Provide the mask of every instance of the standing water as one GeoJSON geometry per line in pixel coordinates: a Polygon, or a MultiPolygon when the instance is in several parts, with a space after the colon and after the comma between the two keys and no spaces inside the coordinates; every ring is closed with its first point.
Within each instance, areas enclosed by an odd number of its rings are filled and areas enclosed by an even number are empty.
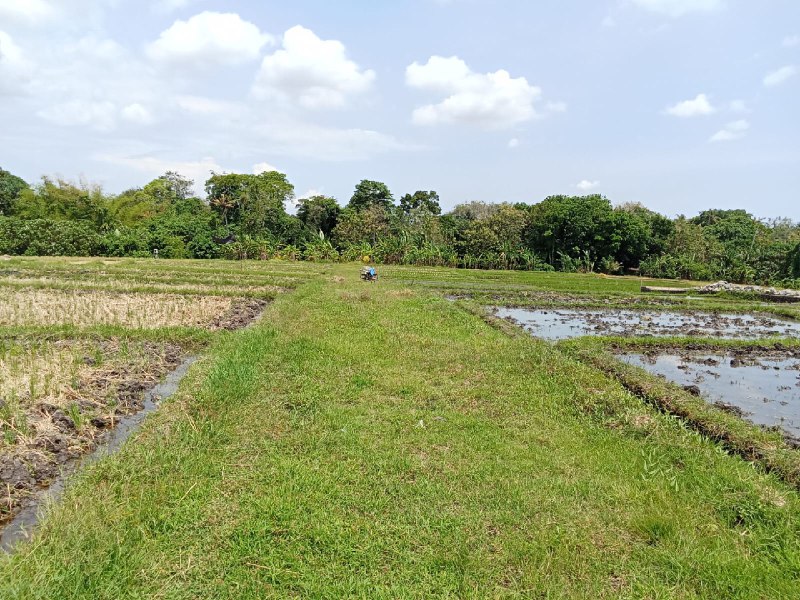
{"type": "Polygon", "coordinates": [[[643,368],[651,373],[662,376],[672,382],[700,393],[703,398],[712,403],[721,404],[728,409],[732,406],[746,419],[758,425],[777,426],[792,437],[800,437],[800,358],[777,354],[761,355],[748,354],[744,356],[726,353],[668,353],[652,355],[633,354],[617,356],[619,360],[643,368]]]}
{"type": "Polygon", "coordinates": [[[756,314],[745,315],[737,314],[662,312],[627,310],[606,310],[594,309],[582,310],[566,309],[546,310],[500,307],[495,310],[498,317],[515,321],[535,336],[549,340],[556,340],[587,336],[686,336],[752,339],[771,336],[800,337],[800,323],[756,314]]]}

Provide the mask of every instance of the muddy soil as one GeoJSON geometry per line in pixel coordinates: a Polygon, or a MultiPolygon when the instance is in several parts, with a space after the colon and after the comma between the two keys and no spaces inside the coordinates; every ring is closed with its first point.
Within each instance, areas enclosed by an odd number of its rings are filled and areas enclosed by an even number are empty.
{"type": "Polygon", "coordinates": [[[753,339],[772,336],[800,337],[800,322],[785,320],[758,314],[736,314],[689,312],[666,312],[623,310],[527,309],[498,307],[493,309],[496,316],[522,326],[535,336],[550,340],[558,340],[586,336],[620,336],[655,337],[672,336],[753,339]]]}
{"type": "MultiPolygon", "coordinates": [[[[525,291],[517,293],[505,293],[483,294],[479,295],[481,301],[492,302],[511,308],[534,308],[550,306],[582,306],[600,304],[611,306],[651,307],[655,308],[664,307],[672,307],[685,304],[684,300],[677,300],[666,298],[642,297],[629,296],[609,297],[588,296],[545,291],[525,291]]],[[[444,296],[449,300],[469,300],[475,298],[476,294],[462,293],[451,293],[444,296]]]]}
{"type": "Polygon", "coordinates": [[[714,404],[719,408],[759,425],[778,428],[791,438],[800,438],[800,349],[792,348],[761,350],[755,347],[725,351],[678,349],[649,349],[641,353],[617,355],[619,359],[670,381],[714,404]]]}
{"type": "Polygon", "coordinates": [[[144,392],[154,386],[161,378],[181,364],[183,351],[179,346],[146,342],[143,347],[148,361],[128,366],[122,364],[110,369],[101,369],[76,382],[70,408],[59,407],[45,402],[38,402],[25,409],[25,420],[30,426],[29,431],[19,436],[13,444],[0,448],[0,524],[9,520],[14,514],[36,491],[56,478],[65,464],[94,449],[106,432],[114,428],[119,420],[128,415],[141,411],[144,406],[144,392]]]}
{"type": "Polygon", "coordinates": [[[242,299],[234,302],[229,309],[223,314],[214,318],[210,324],[210,329],[215,330],[224,330],[231,331],[245,327],[249,325],[259,318],[267,305],[269,301],[256,299],[242,299]]]}

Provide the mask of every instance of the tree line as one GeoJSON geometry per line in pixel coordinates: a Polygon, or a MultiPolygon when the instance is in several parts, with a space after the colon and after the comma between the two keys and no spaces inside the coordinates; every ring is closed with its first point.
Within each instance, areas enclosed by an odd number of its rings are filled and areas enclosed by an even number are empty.
{"type": "Polygon", "coordinates": [[[205,200],[192,195],[194,182],[171,171],[142,186],[116,195],[105,194],[100,186],[44,177],[35,186],[0,168],[0,255],[82,255],[180,258],[281,259],[319,261],[348,261],[366,258],[377,263],[491,269],[621,273],[637,272],[645,276],[702,280],[719,279],[743,283],[800,285],[800,225],[788,219],[760,220],[744,210],[705,210],[695,217],[670,219],[639,204],[614,205],[604,196],[551,196],[535,204],[468,202],[443,214],[436,191],[418,191],[396,198],[385,183],[361,180],[344,208],[333,198],[320,195],[298,200],[296,215],[289,214],[285,207],[295,201],[294,188],[285,175],[275,171],[258,174],[213,173],[205,183],[205,200]]]}

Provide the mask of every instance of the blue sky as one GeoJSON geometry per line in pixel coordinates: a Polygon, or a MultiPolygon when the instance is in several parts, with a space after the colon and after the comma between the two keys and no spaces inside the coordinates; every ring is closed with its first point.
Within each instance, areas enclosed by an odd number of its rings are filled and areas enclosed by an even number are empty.
{"type": "Polygon", "coordinates": [[[324,192],[346,203],[356,183],[364,178],[385,181],[397,196],[418,189],[437,189],[446,208],[468,200],[536,202],[551,194],[603,193],[616,203],[637,201],[669,215],[692,215],[705,208],[745,208],[760,217],[788,216],[800,221],[800,4],[795,0],[455,0],[361,1],[79,0],[0,0],[0,166],[33,181],[46,174],[99,182],[111,193],[138,186],[171,168],[197,180],[197,191],[211,170],[249,172],[273,167],[287,173],[299,196],[324,192]]]}

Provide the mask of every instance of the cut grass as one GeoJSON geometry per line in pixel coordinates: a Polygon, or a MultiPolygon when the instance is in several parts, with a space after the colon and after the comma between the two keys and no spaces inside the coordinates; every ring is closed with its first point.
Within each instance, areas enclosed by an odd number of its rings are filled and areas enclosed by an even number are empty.
{"type": "Polygon", "coordinates": [[[53,510],[34,541],[0,563],[0,598],[531,597],[733,598],[792,597],[800,584],[800,498],[773,475],[761,473],[674,418],[650,408],[605,375],[526,335],[508,336],[447,301],[390,284],[360,285],[353,267],[331,267],[348,281],[316,280],[275,301],[262,322],[247,330],[219,337],[205,360],[194,367],[179,398],[167,404],[119,454],[88,469],[53,510]]]}

